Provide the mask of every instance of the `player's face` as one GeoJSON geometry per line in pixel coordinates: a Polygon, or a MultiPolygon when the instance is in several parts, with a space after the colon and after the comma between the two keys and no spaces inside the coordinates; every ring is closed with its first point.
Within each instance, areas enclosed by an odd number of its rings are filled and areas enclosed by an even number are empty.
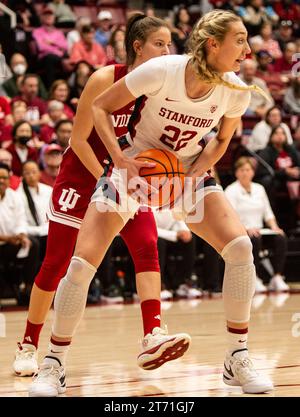
{"type": "Polygon", "coordinates": [[[240,69],[240,63],[245,59],[247,54],[251,53],[251,50],[247,41],[247,32],[245,27],[242,22],[235,22],[231,24],[230,29],[222,43],[217,45],[213,50],[214,57],[213,55],[214,69],[221,73],[233,71],[237,73],[240,69]]]}
{"type": "Polygon", "coordinates": [[[162,27],[156,31],[151,33],[144,44],[140,46],[140,56],[144,62],[152,58],[170,54],[169,48],[171,45],[171,35],[169,29],[162,27]]]}

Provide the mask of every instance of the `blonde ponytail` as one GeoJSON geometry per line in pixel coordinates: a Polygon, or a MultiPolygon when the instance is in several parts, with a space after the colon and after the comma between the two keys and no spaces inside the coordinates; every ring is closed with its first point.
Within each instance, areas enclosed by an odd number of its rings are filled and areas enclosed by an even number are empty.
{"type": "Polygon", "coordinates": [[[233,12],[216,9],[204,15],[196,24],[189,38],[187,45],[188,49],[188,53],[191,57],[193,67],[195,71],[203,81],[209,84],[220,84],[232,89],[246,91],[254,91],[260,94],[269,101],[271,101],[269,95],[262,89],[256,85],[245,86],[234,84],[224,80],[218,72],[207,65],[207,56],[206,43],[208,38],[214,38],[219,41],[223,41],[229,29],[229,24],[236,22],[242,22],[241,18],[233,13],[233,12]]]}

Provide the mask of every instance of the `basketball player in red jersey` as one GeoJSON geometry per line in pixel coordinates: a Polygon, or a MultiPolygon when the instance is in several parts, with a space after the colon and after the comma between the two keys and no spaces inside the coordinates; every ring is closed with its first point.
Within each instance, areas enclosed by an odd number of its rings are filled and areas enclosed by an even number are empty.
{"type": "MultiPolygon", "coordinates": [[[[140,165],[134,158],[139,152],[153,148],[171,150],[182,162],[186,171],[186,176],[193,185],[192,192],[196,201],[182,207],[182,214],[191,230],[206,241],[220,253],[225,263],[223,294],[228,340],[227,351],[225,355],[223,381],[230,386],[240,386],[245,393],[261,393],[273,390],[272,380],[256,372],[249,356],[247,340],[252,298],[254,294],[256,278],[251,242],[243,225],[222,191],[207,172],[223,155],[250,101],[250,90],[254,89],[265,95],[257,86],[246,86],[234,72],[239,71],[241,62],[250,51],[247,39],[247,31],[240,17],[229,11],[213,10],[202,17],[194,27],[189,39],[189,54],[181,56],[171,55],[152,59],[135,69],[95,99],[93,109],[95,127],[108,149],[114,163],[107,183],[112,183],[119,192],[118,197],[107,195],[103,186],[103,177],[93,195],[79,234],[74,254],[84,260],[79,266],[76,258],[72,259],[66,275],[62,280],[56,293],[53,334],[71,334],[79,321],[66,310],[69,306],[66,289],[74,282],[84,290],[92,278],[91,265],[98,266],[113,238],[140,206],[130,193],[129,183],[132,179],[139,180],[147,196],[150,190],[146,181],[139,178],[140,165]],[[128,137],[131,146],[123,151],[117,146],[110,119],[112,112],[138,97],[136,114],[131,118],[128,137]],[[215,137],[205,145],[202,139],[217,124],[219,128],[215,137]],[[107,241],[98,245],[97,234],[104,230],[107,241]],[[128,177],[122,176],[125,169],[128,177]],[[109,212],[105,211],[106,206],[110,208],[109,212]]],[[[57,367],[49,380],[45,377],[34,381],[29,391],[44,396],[51,382],[63,378],[64,369],[57,367]]],[[[76,303],[82,295],[78,291],[76,303]]]]}
{"type": "MultiPolygon", "coordinates": [[[[103,173],[102,163],[107,157],[107,151],[93,127],[91,105],[95,97],[127,73],[127,66],[123,65],[107,66],[95,72],[88,82],[81,96],[75,118],[70,147],[66,150],[56,182],[54,187],[48,215],[50,220],[46,256],[40,271],[35,280],[31,295],[27,325],[23,341],[18,348],[13,366],[15,373],[19,376],[31,375],[37,371],[37,351],[39,335],[53,300],[55,290],[66,271],[73,253],[78,232],[97,180],[103,173]]],[[[176,343],[176,354],[171,359],[181,356],[187,348],[190,338],[187,334],[167,335],[166,331],[160,328],[160,278],[157,248],[157,234],[155,221],[152,212],[140,211],[126,226],[120,233],[127,245],[135,265],[137,289],[141,304],[145,336],[147,335],[148,348],[160,345],[153,354],[144,355],[144,361],[138,364],[143,367],[150,360],[152,367],[158,367],[171,358],[163,357],[165,349],[171,349],[176,343]]],[[[169,54],[170,32],[165,22],[157,18],[149,18],[139,14],[133,16],[128,22],[125,41],[129,67],[134,68],[150,58],[169,54]]],[[[134,101],[113,114],[114,131],[117,137],[127,134],[127,124],[134,105],[134,101]]],[[[59,340],[51,340],[55,351],[64,350],[68,347],[65,343],[61,345],[59,340]]],[[[72,298],[72,287],[68,295],[72,298]]],[[[102,240],[101,233],[97,239],[102,240]]],[[[83,313],[85,301],[82,306],[83,313]]]]}

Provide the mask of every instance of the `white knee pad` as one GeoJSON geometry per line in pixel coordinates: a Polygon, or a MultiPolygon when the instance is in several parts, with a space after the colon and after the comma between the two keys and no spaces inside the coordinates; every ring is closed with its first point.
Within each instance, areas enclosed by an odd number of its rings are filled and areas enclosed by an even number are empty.
{"type": "Polygon", "coordinates": [[[59,337],[72,337],[79,322],[84,312],[86,303],[89,286],[93,278],[96,271],[96,268],[83,259],[78,257],[73,257],[65,277],[61,281],[58,287],[54,301],[54,309],[55,313],[54,317],[53,334],[59,337]]]}
{"type": "Polygon", "coordinates": [[[248,236],[241,236],[234,239],[225,246],[221,254],[225,262],[225,269],[223,287],[223,295],[226,319],[232,322],[241,323],[249,321],[250,317],[251,302],[254,294],[256,277],[255,268],[253,263],[252,246],[251,242],[248,236]]]}

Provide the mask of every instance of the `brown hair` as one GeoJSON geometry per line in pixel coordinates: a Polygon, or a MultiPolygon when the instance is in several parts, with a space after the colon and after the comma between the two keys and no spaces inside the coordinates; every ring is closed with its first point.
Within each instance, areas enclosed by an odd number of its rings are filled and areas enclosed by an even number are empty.
{"type": "Polygon", "coordinates": [[[145,44],[149,35],[163,27],[169,28],[168,24],[163,20],[159,18],[155,17],[148,17],[141,13],[136,13],[129,19],[126,27],[125,38],[125,47],[127,55],[127,65],[132,65],[136,57],[136,53],[133,46],[134,41],[138,40],[145,44]]]}
{"type": "Polygon", "coordinates": [[[49,100],[54,99],[54,93],[58,86],[62,85],[63,84],[67,86],[69,92],[70,90],[69,86],[66,80],[61,79],[57,79],[51,84],[49,92],[49,100]]]}
{"type": "Polygon", "coordinates": [[[224,80],[219,73],[207,65],[207,53],[206,46],[208,38],[213,38],[220,42],[224,41],[226,35],[230,29],[230,24],[236,22],[242,22],[242,19],[237,15],[230,11],[216,9],[207,13],[197,22],[192,31],[187,43],[188,52],[191,57],[194,70],[205,83],[212,84],[221,84],[229,88],[246,91],[251,90],[257,91],[259,93],[269,100],[268,96],[262,89],[255,85],[245,86],[231,83],[224,80]]]}
{"type": "Polygon", "coordinates": [[[241,157],[235,162],[234,167],[234,172],[235,172],[240,168],[247,164],[249,164],[254,171],[255,171],[255,165],[252,159],[248,157],[241,157]]]}

